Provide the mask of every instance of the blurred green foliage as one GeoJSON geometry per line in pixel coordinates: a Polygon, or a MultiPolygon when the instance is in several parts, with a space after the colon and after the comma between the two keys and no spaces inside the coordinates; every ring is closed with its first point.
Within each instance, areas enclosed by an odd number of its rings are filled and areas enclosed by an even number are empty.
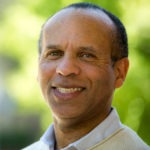
{"type": "MultiPolygon", "coordinates": [[[[1,71],[0,75],[2,76],[3,84],[6,88],[9,95],[13,97],[17,107],[16,113],[25,115],[36,114],[40,117],[40,130],[36,138],[44,131],[52,120],[50,111],[48,107],[41,96],[38,83],[36,79],[37,74],[38,60],[37,45],[41,27],[47,18],[63,7],[74,2],[81,2],[78,0],[55,0],[57,1],[43,0],[34,1],[28,0],[0,0],[0,47],[1,71]]],[[[113,106],[116,107],[120,115],[122,122],[133,128],[149,145],[150,143],[150,94],[149,90],[150,86],[150,67],[149,69],[150,61],[150,19],[150,0],[133,0],[135,1],[127,0],[126,1],[120,0],[90,0],[87,2],[93,2],[107,9],[119,17],[126,27],[129,40],[129,49],[130,69],[126,81],[121,89],[117,89],[114,97],[113,106]]],[[[86,2],[88,0],[81,0],[86,2]]]]}

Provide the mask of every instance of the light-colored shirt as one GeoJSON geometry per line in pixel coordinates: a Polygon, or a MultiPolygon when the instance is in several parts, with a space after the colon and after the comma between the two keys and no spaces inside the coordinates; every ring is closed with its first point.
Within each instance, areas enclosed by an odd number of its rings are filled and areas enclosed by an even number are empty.
{"type": "MultiPolygon", "coordinates": [[[[107,118],[94,129],[89,133],[80,139],[70,144],[66,147],[61,150],[150,150],[150,148],[134,131],[126,126],[121,124],[119,118],[115,109],[114,108],[107,118]]],[[[54,150],[55,140],[54,128],[52,124],[45,133],[40,140],[32,144],[27,147],[22,149],[23,150],[54,150]]]]}
{"type": "MultiPolygon", "coordinates": [[[[121,123],[118,115],[116,110],[114,109],[112,109],[112,110],[106,119],[102,122],[99,125],[86,135],[80,139],[70,144],[66,147],[61,150],[86,150],[94,145],[95,145],[106,138],[110,136],[115,132],[123,127],[122,123],[121,123]]],[[[40,140],[44,143],[49,146],[49,150],[54,150],[55,141],[55,137],[53,123],[47,130],[41,138],[40,140]]]]}

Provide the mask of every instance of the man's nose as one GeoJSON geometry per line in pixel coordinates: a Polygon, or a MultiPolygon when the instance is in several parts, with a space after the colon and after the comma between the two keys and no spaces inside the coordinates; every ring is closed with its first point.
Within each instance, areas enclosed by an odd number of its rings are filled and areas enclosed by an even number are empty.
{"type": "Polygon", "coordinates": [[[80,68],[78,63],[76,59],[72,58],[67,58],[65,57],[61,59],[57,65],[56,72],[56,73],[63,76],[78,75],[80,72],[80,68]]]}

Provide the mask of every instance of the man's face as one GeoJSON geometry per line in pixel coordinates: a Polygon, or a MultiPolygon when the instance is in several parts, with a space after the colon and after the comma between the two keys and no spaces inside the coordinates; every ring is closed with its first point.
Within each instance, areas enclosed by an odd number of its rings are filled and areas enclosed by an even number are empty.
{"type": "Polygon", "coordinates": [[[111,34],[114,27],[112,23],[109,18],[102,13],[101,12],[99,16],[97,13],[93,14],[89,11],[82,10],[78,11],[70,9],[66,9],[68,10],[64,10],[53,17],[48,21],[44,27],[43,32],[42,51],[39,60],[39,80],[42,93],[52,110],[55,119],[64,120],[68,119],[73,120],[79,121],[88,120],[94,117],[102,117],[107,114],[110,109],[112,97],[115,86],[115,77],[111,59],[111,34]]]}

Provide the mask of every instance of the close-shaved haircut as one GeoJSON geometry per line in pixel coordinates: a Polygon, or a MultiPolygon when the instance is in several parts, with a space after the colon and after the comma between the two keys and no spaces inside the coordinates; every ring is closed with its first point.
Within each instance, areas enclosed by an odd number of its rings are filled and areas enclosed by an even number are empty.
{"type": "MultiPolygon", "coordinates": [[[[114,62],[122,58],[127,57],[128,57],[128,43],[126,30],[123,24],[118,17],[117,17],[110,12],[103,8],[97,5],[90,3],[84,2],[80,2],[82,3],[75,3],[68,6],[62,9],[70,9],[68,8],[79,9],[87,10],[89,9],[95,11],[100,11],[106,14],[114,24],[116,28],[116,29],[113,33],[111,56],[112,61],[114,62]]],[[[39,42],[39,55],[41,54],[42,48],[42,40],[43,28],[42,26],[39,42]]],[[[43,27],[45,24],[44,22],[44,24],[43,27]]]]}

